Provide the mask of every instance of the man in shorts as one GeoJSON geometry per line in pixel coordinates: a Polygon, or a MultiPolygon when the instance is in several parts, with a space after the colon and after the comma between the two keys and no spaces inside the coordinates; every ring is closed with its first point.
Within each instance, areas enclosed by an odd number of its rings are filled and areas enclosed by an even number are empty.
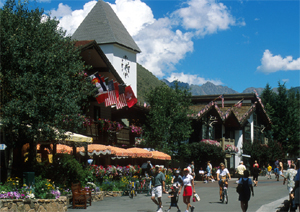
{"type": "Polygon", "coordinates": [[[161,203],[162,192],[166,193],[165,188],[165,175],[160,171],[160,167],[161,166],[157,165],[155,167],[155,172],[153,176],[153,185],[152,194],[151,198],[154,203],[158,206],[157,212],[162,212],[162,201],[161,203]],[[157,196],[157,200],[155,199],[157,196]]]}

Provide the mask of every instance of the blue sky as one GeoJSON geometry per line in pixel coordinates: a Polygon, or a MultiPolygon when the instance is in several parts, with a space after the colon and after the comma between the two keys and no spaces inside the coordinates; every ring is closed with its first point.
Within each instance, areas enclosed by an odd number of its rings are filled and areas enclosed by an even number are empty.
{"type": "MultiPolygon", "coordinates": [[[[112,7],[142,51],[138,56],[138,62],[145,67],[160,79],[165,78],[171,81],[175,79],[192,84],[201,85],[208,81],[218,85],[227,86],[239,92],[249,87],[265,87],[268,82],[273,87],[277,87],[278,82],[285,82],[287,88],[300,86],[300,57],[299,34],[300,5],[298,0],[286,1],[250,0],[246,1],[240,0],[225,1],[217,0],[170,0],[166,1],[156,0],[108,0],[112,7]]],[[[60,26],[72,34],[97,1],[40,0],[32,4],[44,9],[60,20],[60,26]]]]}

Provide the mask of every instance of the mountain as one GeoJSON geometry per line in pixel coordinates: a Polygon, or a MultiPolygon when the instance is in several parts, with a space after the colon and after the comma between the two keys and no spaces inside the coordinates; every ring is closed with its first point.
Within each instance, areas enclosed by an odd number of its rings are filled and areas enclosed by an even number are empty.
{"type": "MultiPolygon", "coordinates": [[[[174,86],[174,81],[172,82],[167,81],[169,80],[164,79],[160,80],[156,77],[150,72],[142,66],[139,64],[137,64],[137,79],[138,101],[142,102],[142,104],[145,100],[145,94],[150,90],[158,86],[165,84],[169,86],[170,87],[174,86]]],[[[178,86],[185,88],[190,89],[191,92],[193,96],[203,95],[222,94],[235,94],[240,93],[226,86],[216,85],[210,82],[206,82],[206,83],[200,86],[198,85],[190,85],[187,83],[182,82],[178,82],[178,86]]],[[[264,89],[265,88],[258,88],[250,87],[245,89],[242,93],[254,93],[254,88],[260,96],[264,89]]],[[[300,92],[300,86],[296,87],[290,89],[292,89],[300,92]]],[[[277,88],[272,88],[273,92],[277,93],[277,88]]]]}
{"type": "Polygon", "coordinates": [[[145,97],[146,93],[158,86],[165,84],[165,83],[160,80],[150,72],[142,66],[141,65],[137,63],[137,97],[139,102],[144,103],[145,101],[145,97]]]}

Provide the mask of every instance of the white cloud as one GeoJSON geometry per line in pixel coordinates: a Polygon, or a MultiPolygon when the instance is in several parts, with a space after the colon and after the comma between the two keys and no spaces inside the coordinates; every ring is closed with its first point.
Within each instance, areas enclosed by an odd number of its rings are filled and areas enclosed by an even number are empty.
{"type": "Polygon", "coordinates": [[[196,75],[185,74],[182,72],[180,73],[172,73],[170,77],[167,78],[168,81],[171,82],[175,80],[182,82],[189,83],[187,84],[201,85],[207,83],[205,82],[210,82],[216,85],[222,85],[223,83],[219,80],[212,80],[203,78],[196,75]]]}
{"type": "Polygon", "coordinates": [[[214,0],[190,0],[186,2],[188,6],[183,8],[179,9],[172,14],[176,18],[181,19],[182,26],[188,30],[196,30],[196,35],[206,36],[204,35],[215,33],[220,30],[224,30],[228,29],[230,25],[245,25],[245,22],[243,21],[237,23],[234,17],[230,13],[226,6],[222,3],[218,3],[214,0]]]}
{"type": "Polygon", "coordinates": [[[54,10],[54,9],[50,11],[51,17],[52,17],[56,16],[59,20],[60,21],[59,26],[60,27],[67,31],[67,35],[72,35],[87,15],[94,6],[95,5],[97,1],[91,1],[85,4],[84,3],[83,9],[77,10],[72,11],[70,7],[67,5],[63,5],[61,2],[58,6],[58,10],[54,10]]]}
{"type": "Polygon", "coordinates": [[[143,2],[139,0],[116,0],[114,4],[110,4],[112,8],[125,26],[125,27],[130,34],[132,36],[137,35],[139,31],[143,29],[146,25],[151,24],[155,21],[151,8],[143,2]]]}
{"type": "Polygon", "coordinates": [[[267,74],[279,71],[287,71],[300,70],[300,58],[293,60],[293,58],[292,56],[288,56],[284,58],[281,57],[281,55],[277,55],[273,56],[273,54],[267,49],[265,51],[261,60],[261,66],[259,66],[258,65],[257,70],[267,74]]]}
{"type": "Polygon", "coordinates": [[[180,30],[172,31],[170,19],[166,18],[161,18],[156,21],[152,24],[146,28],[140,31],[139,34],[134,37],[137,43],[141,49],[142,53],[138,55],[138,62],[140,63],[155,75],[159,77],[163,77],[166,72],[170,72],[175,70],[175,65],[185,56],[187,52],[193,52],[193,43],[191,40],[192,35],[189,33],[182,33],[180,30]]]}
{"type": "MultiPolygon", "coordinates": [[[[203,38],[205,35],[215,33],[222,30],[227,30],[230,26],[245,25],[244,21],[238,21],[233,17],[228,9],[224,4],[215,2],[217,0],[187,0],[184,6],[168,15],[163,18],[155,19],[152,11],[150,7],[140,0],[116,0],[114,4],[110,4],[113,9],[120,19],[128,31],[132,36],[142,51],[138,56],[138,62],[158,77],[169,76],[175,69],[175,65],[179,63],[187,54],[193,51],[193,39],[203,38]]],[[[85,17],[96,3],[96,1],[90,1],[84,5],[83,9],[72,11],[68,5],[59,4],[58,10],[51,10],[51,14],[59,18],[61,27],[67,31],[67,34],[72,34],[77,28],[85,17]]],[[[218,80],[216,83],[220,83],[218,80]]]]}

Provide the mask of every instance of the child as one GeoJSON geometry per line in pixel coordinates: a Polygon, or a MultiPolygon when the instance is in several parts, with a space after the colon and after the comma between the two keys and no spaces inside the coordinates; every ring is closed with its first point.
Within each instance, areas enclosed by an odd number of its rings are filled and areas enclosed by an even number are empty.
{"type": "Polygon", "coordinates": [[[180,210],[177,204],[178,200],[178,192],[176,188],[176,187],[173,186],[171,187],[172,191],[168,193],[171,194],[167,197],[170,198],[171,198],[171,203],[169,209],[168,208],[167,212],[170,212],[171,207],[175,207],[176,206],[178,210],[178,212],[180,212],[180,210]]]}
{"type": "Polygon", "coordinates": [[[272,165],[271,167],[269,163],[268,165],[267,170],[267,179],[271,179],[271,177],[272,165]]]}

